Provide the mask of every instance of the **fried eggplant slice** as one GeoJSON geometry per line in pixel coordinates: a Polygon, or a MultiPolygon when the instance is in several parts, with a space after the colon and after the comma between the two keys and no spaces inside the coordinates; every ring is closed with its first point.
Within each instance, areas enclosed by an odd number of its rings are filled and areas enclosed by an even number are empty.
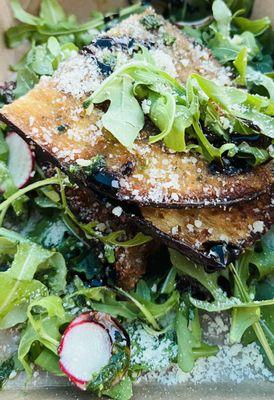
{"type": "Polygon", "coordinates": [[[230,81],[227,70],[219,66],[212,57],[209,50],[203,49],[181,34],[178,29],[154,14],[153,9],[148,9],[144,14],[132,16],[98,38],[80,54],[63,63],[52,78],[46,77],[41,79],[40,83],[26,95],[0,110],[0,118],[20,134],[32,142],[79,184],[98,190],[119,200],[140,205],[151,205],[160,207],[179,208],[187,206],[212,206],[222,204],[226,205],[252,199],[270,190],[273,174],[271,163],[257,167],[246,173],[240,173],[230,176],[220,173],[213,174],[209,169],[207,163],[200,157],[182,153],[171,154],[159,143],[148,145],[148,137],[153,131],[148,123],[130,152],[125,148],[108,132],[102,128],[101,118],[103,113],[102,109],[95,107],[91,115],[87,115],[83,107],[83,102],[98,86],[109,72],[103,58],[105,49],[111,49],[113,55],[119,55],[129,59],[132,55],[132,48],[138,43],[147,47],[161,68],[167,71],[181,82],[185,82],[190,73],[197,72],[226,84],[230,81]],[[75,174],[75,165],[83,160],[88,160],[99,155],[104,161],[104,166],[98,171],[89,174],[79,173],[75,174]],[[155,15],[161,24],[159,31],[148,30],[140,21],[147,15],[155,15]],[[175,38],[173,45],[165,45],[165,33],[175,38]]]}
{"type": "Polygon", "coordinates": [[[140,211],[142,216],[138,222],[145,232],[159,237],[170,246],[180,251],[192,259],[202,263],[209,267],[216,268],[216,265],[225,266],[234,259],[241,252],[252,245],[257,240],[269,229],[274,220],[273,208],[270,195],[264,195],[259,198],[241,205],[235,205],[231,207],[199,208],[181,209],[153,209],[149,207],[142,207],[140,211]]]}
{"type": "Polygon", "coordinates": [[[69,204],[75,214],[79,216],[81,220],[86,221],[96,220],[105,226],[106,231],[111,230],[125,229],[127,238],[131,238],[139,229],[155,238],[155,240],[140,246],[124,249],[119,246],[116,250],[116,262],[115,266],[119,279],[120,284],[133,287],[145,272],[147,267],[147,259],[150,254],[156,251],[163,243],[178,250],[193,260],[212,270],[225,267],[243,251],[254,244],[270,227],[274,219],[273,208],[270,195],[266,194],[250,202],[229,207],[174,209],[164,209],[141,206],[139,216],[132,216],[126,208],[118,218],[111,211],[116,207],[104,199],[98,199],[97,195],[88,189],[79,189],[68,192],[69,204]]]}

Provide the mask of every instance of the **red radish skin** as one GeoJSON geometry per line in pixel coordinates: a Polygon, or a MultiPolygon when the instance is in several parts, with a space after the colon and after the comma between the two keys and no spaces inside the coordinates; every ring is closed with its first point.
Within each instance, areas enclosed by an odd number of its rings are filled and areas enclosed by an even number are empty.
{"type": "Polygon", "coordinates": [[[67,329],[70,328],[74,327],[73,326],[85,321],[91,321],[90,316],[90,312],[87,312],[83,313],[77,317],[72,321],[71,322],[68,327],[67,329]]]}
{"type": "Polygon", "coordinates": [[[111,356],[111,351],[112,345],[110,337],[106,329],[100,324],[94,321],[89,320],[89,312],[76,318],[66,329],[62,337],[58,353],[60,358],[59,362],[60,368],[68,377],[71,381],[81,389],[84,390],[93,373],[99,372],[108,362],[111,356]],[[93,354],[88,354],[93,351],[93,354]]]}
{"type": "Polygon", "coordinates": [[[6,142],[8,146],[9,150],[8,168],[13,179],[14,184],[19,188],[24,187],[28,182],[32,176],[32,173],[34,169],[34,156],[29,146],[18,134],[14,132],[9,132],[6,137],[6,142]]]}

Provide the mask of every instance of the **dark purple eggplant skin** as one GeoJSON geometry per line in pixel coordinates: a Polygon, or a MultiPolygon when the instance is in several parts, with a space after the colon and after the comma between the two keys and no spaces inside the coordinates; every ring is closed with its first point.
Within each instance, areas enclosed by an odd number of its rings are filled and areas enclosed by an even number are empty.
{"type": "MultiPolygon", "coordinates": [[[[190,259],[194,262],[198,264],[204,265],[207,271],[213,272],[217,270],[223,269],[234,259],[239,255],[241,251],[239,248],[231,249],[231,254],[229,258],[229,263],[224,264],[208,255],[210,249],[207,254],[205,253],[199,252],[190,246],[166,234],[154,226],[150,222],[135,215],[131,215],[127,217],[137,226],[138,226],[143,233],[156,237],[159,239],[169,247],[174,249],[178,251],[190,259]]],[[[212,243],[212,247],[213,246],[221,243],[212,243]]]]}

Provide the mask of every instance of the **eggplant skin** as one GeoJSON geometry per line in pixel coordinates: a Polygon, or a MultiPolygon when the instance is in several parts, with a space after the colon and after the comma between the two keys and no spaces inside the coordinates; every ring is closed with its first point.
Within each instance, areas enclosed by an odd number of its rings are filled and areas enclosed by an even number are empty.
{"type": "Polygon", "coordinates": [[[178,250],[192,259],[205,265],[210,268],[221,268],[227,265],[237,257],[240,253],[253,244],[270,228],[274,220],[273,208],[271,204],[271,196],[266,194],[256,199],[240,205],[236,205],[229,207],[174,209],[153,209],[149,207],[142,207],[140,210],[142,217],[134,217],[137,223],[146,233],[160,237],[166,243],[171,247],[178,250]]]}
{"type": "MultiPolygon", "coordinates": [[[[80,88],[88,87],[92,81],[97,79],[98,71],[92,75],[91,65],[95,62],[98,47],[92,46],[93,55],[86,51],[63,63],[52,78],[42,78],[37,86],[28,93],[0,110],[0,119],[12,126],[14,130],[41,149],[57,165],[82,186],[86,186],[119,200],[143,206],[152,206],[164,208],[183,208],[187,206],[203,206],[228,205],[250,200],[270,191],[273,184],[273,163],[258,166],[250,171],[230,176],[218,173],[212,174],[206,162],[199,157],[181,153],[172,154],[164,149],[161,143],[147,144],[147,137],[154,133],[152,125],[147,123],[143,131],[130,152],[125,148],[108,132],[102,126],[101,121],[103,110],[95,106],[91,115],[87,115],[83,107],[83,102],[91,92],[82,90],[81,96],[76,96],[73,90],[65,90],[62,85],[77,75],[81,75],[80,88]],[[70,171],[79,159],[89,160],[98,154],[105,158],[106,167],[98,173],[87,177],[84,173],[73,177],[70,171]],[[88,77],[81,72],[87,70],[91,73],[88,77]]],[[[124,43],[132,38],[142,43],[150,37],[150,49],[164,52],[172,60],[179,81],[185,82],[189,74],[196,72],[213,79],[222,76],[227,72],[213,59],[209,50],[203,49],[204,56],[200,57],[201,51],[175,27],[162,19],[163,29],[177,38],[173,46],[159,45],[159,34],[146,31],[145,27],[138,22],[145,14],[132,16],[107,32],[107,36],[117,40],[123,38],[124,43]],[[189,60],[187,66],[181,63],[181,59],[189,60]],[[136,25],[139,31],[129,30],[136,25]],[[207,70],[206,65],[211,65],[207,70]]],[[[104,78],[99,73],[99,81],[104,78]]],[[[146,13],[153,13],[151,8],[146,13]]]]}
{"type": "Polygon", "coordinates": [[[97,195],[88,189],[78,188],[68,192],[68,200],[72,211],[80,217],[82,221],[87,222],[95,219],[99,222],[107,223],[113,231],[120,229],[125,229],[128,238],[132,237],[139,230],[153,237],[153,241],[140,246],[124,249],[119,246],[116,250],[116,262],[115,266],[119,284],[124,287],[132,288],[146,271],[149,255],[157,251],[163,243],[178,250],[193,260],[203,265],[209,270],[214,270],[223,268],[237,257],[243,251],[254,244],[270,227],[274,220],[273,209],[271,205],[271,196],[266,194],[252,201],[237,206],[208,208],[170,209],[163,209],[148,207],[141,207],[132,214],[132,208],[123,207],[123,214],[118,218],[113,215],[112,210],[117,205],[105,200],[99,199],[97,195]]]}

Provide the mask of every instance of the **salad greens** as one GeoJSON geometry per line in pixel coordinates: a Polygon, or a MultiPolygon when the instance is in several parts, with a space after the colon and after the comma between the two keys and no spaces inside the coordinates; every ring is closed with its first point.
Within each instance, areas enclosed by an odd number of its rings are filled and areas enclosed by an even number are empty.
{"type": "Polygon", "coordinates": [[[102,118],[103,125],[109,131],[125,146],[131,149],[135,140],[144,126],[144,115],[138,101],[148,101],[150,105],[149,117],[159,129],[161,133],[149,137],[150,144],[163,139],[169,149],[176,151],[183,151],[191,149],[203,154],[206,160],[210,162],[216,159],[220,161],[223,153],[228,151],[228,156],[251,157],[250,162],[256,165],[266,161],[270,156],[266,150],[253,147],[243,142],[238,146],[232,142],[234,136],[229,133],[235,131],[239,134],[245,135],[248,140],[248,135],[254,134],[254,126],[257,133],[273,139],[274,135],[273,109],[274,105],[271,99],[250,94],[234,87],[224,87],[197,74],[190,76],[185,87],[181,85],[173,78],[148,61],[145,50],[142,55],[138,54],[137,60],[124,65],[110,75],[84,104],[88,111],[91,103],[95,104],[110,100],[110,106],[102,118]],[[219,147],[212,145],[201,127],[209,126],[211,132],[223,139],[223,144],[219,147]],[[226,118],[229,122],[229,128],[225,129],[221,127],[221,118],[226,118]],[[214,113],[214,124],[210,120],[211,113],[214,113]],[[197,144],[193,144],[193,138],[197,140],[197,144]],[[116,117],[122,115],[123,119],[116,117]]]}
{"type": "Polygon", "coordinates": [[[65,12],[57,0],[41,0],[40,12],[38,17],[26,12],[21,5],[19,0],[11,0],[11,4],[15,18],[22,23],[8,29],[5,35],[6,43],[9,48],[17,48],[26,38],[31,44],[31,48],[21,59],[17,64],[12,66],[11,69],[17,72],[17,84],[14,93],[15,99],[28,92],[38,81],[41,75],[52,75],[57,68],[60,62],[68,58],[85,45],[89,44],[98,33],[110,23],[115,23],[116,20],[125,18],[133,12],[140,12],[144,8],[138,4],[124,9],[119,13],[110,14],[105,17],[101,12],[92,12],[87,22],[80,24],[74,15],[67,16],[65,12]]]}
{"type": "MultiPolygon", "coordinates": [[[[103,124],[126,148],[131,149],[145,123],[144,115],[140,103],[145,101],[149,106],[148,116],[161,132],[148,138],[151,144],[162,139],[168,148],[174,151],[192,151],[201,153],[208,162],[217,161],[222,162],[222,157],[245,159],[251,165],[259,165],[272,157],[270,144],[274,137],[274,124],[273,120],[274,106],[273,80],[251,64],[255,61],[265,59],[263,46],[257,38],[271,30],[270,22],[267,18],[248,24],[246,18],[237,16],[236,25],[241,32],[231,34],[234,17],[230,10],[222,0],[214,0],[213,5],[214,22],[200,35],[204,38],[204,44],[208,44],[219,61],[234,68],[238,75],[235,80],[235,85],[248,87],[249,93],[241,88],[222,86],[197,74],[190,76],[185,86],[157,67],[153,59],[145,48],[135,55],[131,61],[116,70],[110,75],[83,105],[90,112],[92,105],[109,101],[111,105],[101,119],[103,124]],[[268,137],[267,145],[258,147],[249,142],[255,131],[256,135],[268,137]],[[219,145],[213,145],[207,134],[208,130],[214,137],[219,145]],[[242,142],[235,142],[235,134],[243,137],[242,142]],[[260,89],[254,92],[254,85],[260,89]],[[246,25],[251,30],[245,30],[246,25]]],[[[156,22],[144,20],[147,29],[158,29],[156,22]]],[[[269,65],[272,70],[272,60],[270,56],[269,65]]]]}
{"type": "MultiPolygon", "coordinates": [[[[226,310],[231,316],[230,342],[247,344],[256,340],[270,369],[274,366],[273,314],[274,306],[274,233],[273,229],[225,270],[209,273],[174,250],[169,250],[170,261],[155,271],[150,271],[139,281],[134,290],[127,291],[117,286],[111,273],[115,257],[115,247],[130,247],[147,243],[151,238],[138,232],[133,238],[126,239],[124,230],[103,234],[96,229],[98,222],[83,223],[73,214],[68,205],[66,190],[72,184],[58,171],[54,177],[45,179],[39,165],[30,184],[19,190],[15,187],[8,169],[8,149],[5,139],[7,127],[0,125],[0,181],[2,192],[0,209],[0,329],[15,327],[21,332],[18,354],[0,362],[0,388],[9,377],[12,371],[24,369],[30,377],[34,368],[38,367],[57,376],[63,375],[59,367],[58,347],[65,328],[78,314],[92,309],[110,314],[126,325],[141,324],[150,336],[160,338],[170,337],[176,349],[169,357],[185,372],[191,372],[198,357],[207,357],[217,354],[219,347],[203,342],[200,318],[203,313],[215,313],[226,310]],[[105,260],[98,259],[98,247],[104,252],[105,260]]],[[[222,160],[222,156],[245,158],[251,165],[259,165],[272,157],[270,148],[255,146],[247,140],[254,132],[269,145],[274,140],[273,32],[268,18],[252,21],[248,19],[253,2],[248,0],[235,0],[207,2],[197,0],[193,2],[182,2],[182,7],[173,8],[173,2],[168,2],[168,12],[173,21],[180,20],[183,31],[211,49],[215,57],[223,64],[232,68],[235,74],[234,87],[224,87],[197,74],[192,74],[184,86],[158,68],[146,48],[142,47],[130,62],[114,71],[85,104],[88,113],[91,103],[99,104],[107,100],[111,103],[103,118],[102,123],[126,148],[131,148],[144,125],[145,118],[141,104],[144,100],[150,106],[148,116],[160,132],[149,138],[150,144],[162,140],[170,150],[201,152],[207,161],[222,160]],[[193,20],[206,17],[198,29],[185,24],[189,16],[193,20]],[[240,143],[233,141],[234,131],[246,138],[240,143]],[[211,142],[205,130],[210,129],[218,141],[211,142]],[[212,5],[213,18],[208,18],[212,5]]],[[[91,41],[99,31],[114,24],[134,12],[141,12],[144,7],[136,5],[105,17],[99,13],[93,13],[87,23],[79,24],[74,16],[67,16],[56,0],[42,0],[39,17],[34,16],[24,11],[18,0],[11,0],[14,15],[21,23],[6,32],[6,42],[9,47],[16,47],[26,39],[30,41],[30,49],[13,69],[18,73],[14,97],[20,97],[33,87],[41,75],[52,75],[60,62],[91,41]]],[[[148,366],[131,361],[128,373],[119,383],[102,391],[99,380],[90,384],[90,389],[117,400],[129,400],[132,396],[132,383],[138,374],[149,370],[148,366]]],[[[147,17],[143,22],[147,29],[158,29],[157,21],[147,17]]],[[[0,102],[6,100],[0,91],[0,102]]],[[[169,37],[167,41],[171,46],[174,40],[169,37]]]]}

